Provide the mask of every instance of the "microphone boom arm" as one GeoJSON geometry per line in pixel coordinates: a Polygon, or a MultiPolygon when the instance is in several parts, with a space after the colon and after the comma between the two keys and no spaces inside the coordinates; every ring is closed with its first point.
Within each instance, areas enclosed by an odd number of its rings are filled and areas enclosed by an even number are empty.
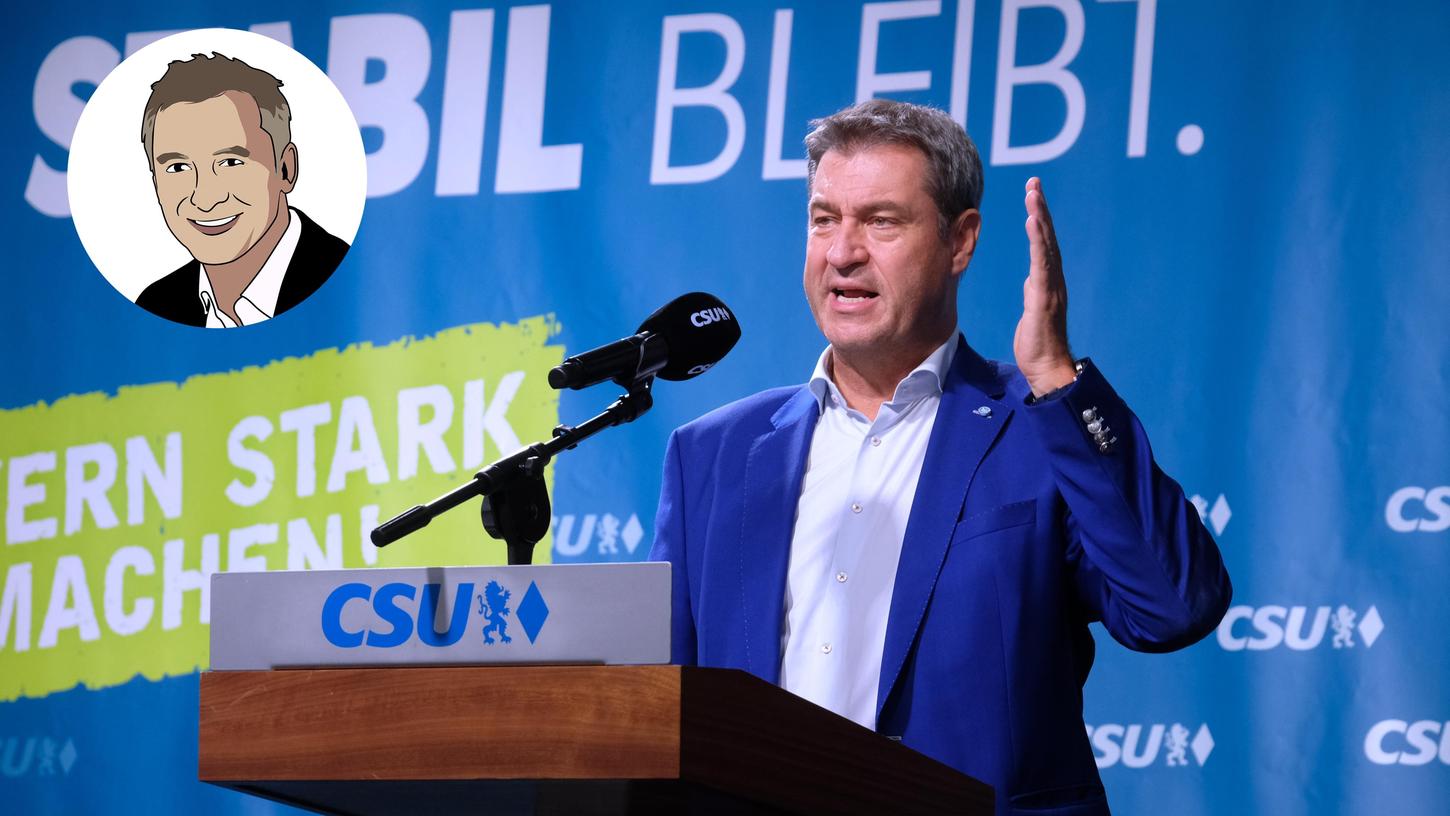
{"type": "Polygon", "coordinates": [[[533,546],[547,533],[549,524],[548,498],[542,479],[543,469],[555,456],[608,428],[633,421],[652,408],[652,376],[646,376],[629,385],[628,390],[602,412],[576,426],[557,425],[550,440],[533,444],[500,459],[477,472],[471,480],[426,504],[415,506],[378,526],[369,536],[373,544],[381,548],[428,525],[432,519],[476,496],[484,496],[483,521],[490,535],[506,540],[509,564],[531,564],[533,546]]]}

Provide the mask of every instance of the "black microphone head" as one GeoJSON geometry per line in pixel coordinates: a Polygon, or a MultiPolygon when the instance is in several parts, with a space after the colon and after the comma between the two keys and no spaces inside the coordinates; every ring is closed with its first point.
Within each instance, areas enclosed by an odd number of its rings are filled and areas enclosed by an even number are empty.
{"type": "Polygon", "coordinates": [[[733,312],[714,296],[703,292],[693,292],[678,297],[649,316],[640,326],[638,331],[655,333],[664,339],[668,349],[668,363],[657,374],[661,379],[676,381],[689,379],[709,369],[731,350],[741,336],[739,325],[733,312]]]}

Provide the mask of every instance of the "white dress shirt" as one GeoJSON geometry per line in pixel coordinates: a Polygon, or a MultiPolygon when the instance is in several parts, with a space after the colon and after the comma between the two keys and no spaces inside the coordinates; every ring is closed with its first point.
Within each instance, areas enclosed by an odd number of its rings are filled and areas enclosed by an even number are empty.
{"type": "Polygon", "coordinates": [[[198,284],[198,295],[205,311],[207,328],[234,328],[259,323],[275,316],[277,302],[285,275],[300,238],[301,223],[295,211],[289,211],[289,224],[279,242],[258,273],[241,294],[233,309],[241,323],[234,321],[219,307],[205,265],[201,266],[198,284]]]}
{"type": "Polygon", "coordinates": [[[812,439],[790,547],[783,622],[781,687],[874,730],[879,678],[896,571],[916,488],[940,401],[944,380],[958,346],[955,334],[899,383],[891,400],[882,405],[874,421],[848,406],[830,377],[830,348],[822,353],[809,385],[822,411],[812,439]]]}

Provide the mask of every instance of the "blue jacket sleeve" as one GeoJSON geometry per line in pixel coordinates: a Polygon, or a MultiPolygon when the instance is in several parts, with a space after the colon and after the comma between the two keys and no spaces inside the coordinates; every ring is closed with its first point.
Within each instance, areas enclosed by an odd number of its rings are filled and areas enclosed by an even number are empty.
{"type": "Polygon", "coordinates": [[[1087,363],[1077,381],[1055,398],[1027,405],[1025,413],[1045,445],[1058,488],[1067,506],[1068,552],[1080,600],[1099,617],[1110,634],[1123,645],[1139,651],[1162,652],[1183,648],[1201,639],[1218,625],[1229,605],[1232,589],[1217,546],[1179,485],[1158,468],[1141,424],[1094,366],[1087,363]],[[1116,437],[1105,453],[1088,429],[1085,412],[1091,411],[1108,425],[1107,438],[1116,437]]]}
{"type": "Polygon", "coordinates": [[[671,662],[680,665],[695,665],[697,661],[696,637],[686,551],[686,513],[684,505],[683,469],[681,463],[679,431],[670,435],[665,458],[661,491],[655,524],[655,537],[649,556],[650,561],[665,561],[671,564],[672,601],[671,606],[671,662]]]}

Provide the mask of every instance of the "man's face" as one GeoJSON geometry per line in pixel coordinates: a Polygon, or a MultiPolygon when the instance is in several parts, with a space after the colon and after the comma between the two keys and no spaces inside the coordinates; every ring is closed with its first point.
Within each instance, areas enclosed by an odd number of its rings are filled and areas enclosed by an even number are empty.
{"type": "Polygon", "coordinates": [[[915,365],[946,338],[956,323],[956,281],[974,249],[979,220],[974,209],[958,219],[946,241],[940,236],[937,206],[926,189],[926,156],[914,147],[887,144],[845,153],[829,150],[817,165],[809,208],[810,221],[804,279],[805,292],[817,324],[832,346],[843,353],[881,355],[896,365],[915,365]]]}
{"type": "Polygon", "coordinates": [[[170,231],[200,263],[211,265],[224,264],[236,260],[256,245],[285,203],[285,195],[293,186],[277,171],[271,138],[261,127],[258,106],[249,94],[231,91],[199,103],[176,103],[158,112],[154,126],[152,168],[157,197],[170,231]]]}

